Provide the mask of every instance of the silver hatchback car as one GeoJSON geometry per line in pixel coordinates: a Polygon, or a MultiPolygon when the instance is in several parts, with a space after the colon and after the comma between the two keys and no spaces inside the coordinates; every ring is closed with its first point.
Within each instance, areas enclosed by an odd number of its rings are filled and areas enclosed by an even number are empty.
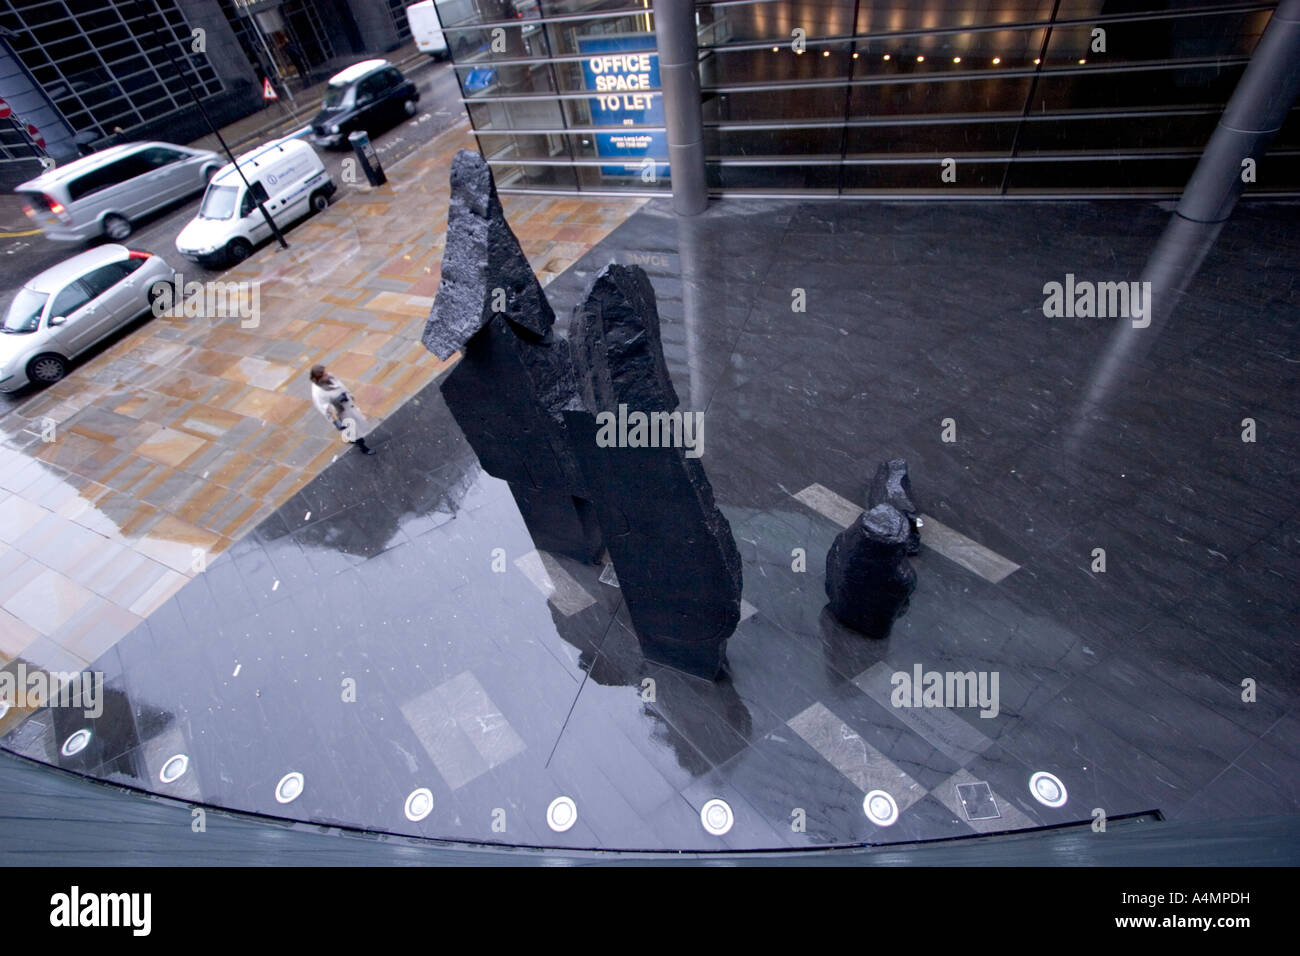
{"type": "Polygon", "coordinates": [[[135,221],[175,201],[200,192],[225,161],[214,152],[160,142],[136,142],[115,146],[52,169],[14,189],[24,201],[26,213],[50,240],[83,241],[102,236],[119,242],[132,233],[135,221]]]}
{"type": "Polygon", "coordinates": [[[174,270],[159,256],[110,243],[80,254],[34,277],[18,292],[0,326],[0,392],[14,391],[31,382],[48,385],[65,377],[71,360],[149,309],[154,298],[164,292],[156,283],[175,283],[174,270]]]}

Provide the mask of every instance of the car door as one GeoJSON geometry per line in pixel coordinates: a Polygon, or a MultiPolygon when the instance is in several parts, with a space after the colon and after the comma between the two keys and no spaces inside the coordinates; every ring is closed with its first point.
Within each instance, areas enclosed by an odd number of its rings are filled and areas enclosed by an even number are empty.
{"type": "Polygon", "coordinates": [[[270,228],[256,203],[260,201],[275,220],[277,226],[283,226],[284,220],[282,216],[271,210],[266,190],[260,180],[250,182],[250,188],[244,192],[240,208],[240,232],[248,237],[255,244],[270,236],[270,228]]]}
{"type": "Polygon", "coordinates": [[[57,350],[68,357],[73,357],[93,343],[96,315],[91,293],[79,279],[71,282],[52,297],[52,301],[47,313],[47,325],[51,332],[51,339],[57,350]]]}
{"type": "Polygon", "coordinates": [[[376,72],[366,77],[358,84],[357,101],[361,112],[358,127],[369,133],[382,127],[386,103],[382,94],[384,85],[382,72],[376,72]]]}
{"type": "Polygon", "coordinates": [[[140,259],[130,259],[109,263],[93,270],[82,277],[81,282],[92,297],[92,304],[94,308],[92,342],[106,336],[144,311],[147,301],[131,278],[140,259]]]}
{"type": "Polygon", "coordinates": [[[140,181],[152,194],[152,207],[157,208],[182,197],[193,190],[195,184],[191,178],[191,172],[184,160],[188,157],[178,150],[158,146],[149,148],[141,152],[142,163],[148,170],[140,181]]]}

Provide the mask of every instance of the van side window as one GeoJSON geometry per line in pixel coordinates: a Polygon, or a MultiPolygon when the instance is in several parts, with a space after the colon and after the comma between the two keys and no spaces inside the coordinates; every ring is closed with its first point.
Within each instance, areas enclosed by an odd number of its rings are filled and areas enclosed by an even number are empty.
{"type": "Polygon", "coordinates": [[[149,171],[154,167],[148,164],[145,157],[148,150],[143,150],[129,155],[90,172],[70,182],[68,188],[70,201],[75,201],[85,196],[119,184],[149,171]]]}
{"type": "Polygon", "coordinates": [[[251,193],[255,201],[265,203],[269,198],[267,192],[261,181],[254,181],[250,186],[251,193]]]}
{"type": "Polygon", "coordinates": [[[49,313],[50,317],[59,316],[67,317],[90,301],[91,296],[80,281],[75,281],[60,291],[55,298],[49,313]]]}
{"type": "Polygon", "coordinates": [[[159,147],[154,147],[143,151],[140,155],[149,169],[157,169],[179,161],[186,157],[178,151],[159,147]]]}
{"type": "Polygon", "coordinates": [[[251,192],[246,191],[241,202],[239,212],[239,218],[245,218],[250,215],[255,207],[255,203],[251,192]]]}

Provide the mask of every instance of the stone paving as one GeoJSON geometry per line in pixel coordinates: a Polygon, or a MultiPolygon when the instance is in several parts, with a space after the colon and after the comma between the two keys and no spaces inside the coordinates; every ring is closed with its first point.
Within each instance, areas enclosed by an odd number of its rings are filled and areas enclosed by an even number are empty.
{"type": "MultiPolygon", "coordinates": [[[[79,670],[95,659],[346,450],[311,404],[307,369],[322,362],[347,383],[370,420],[380,422],[455,361],[440,362],[420,345],[420,334],[438,286],[447,206],[446,172],[456,149],[475,146],[464,122],[392,168],[386,188],[350,190],[325,211],[288,229],[289,250],[269,244],[222,279],[255,284],[260,308],[256,322],[238,317],[150,318],[56,385],[34,395],[0,424],[0,664],[19,658],[57,672],[79,670]]],[[[505,197],[507,216],[544,284],[567,268],[644,203],[642,199],[505,197]]],[[[158,250],[183,273],[185,263],[171,250],[158,250]]]]}

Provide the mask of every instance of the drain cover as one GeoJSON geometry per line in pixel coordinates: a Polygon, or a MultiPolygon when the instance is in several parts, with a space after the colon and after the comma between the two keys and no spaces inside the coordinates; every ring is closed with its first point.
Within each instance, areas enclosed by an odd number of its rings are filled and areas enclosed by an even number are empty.
{"type": "Polygon", "coordinates": [[[404,810],[406,818],[413,822],[418,822],[427,817],[434,807],[434,798],[430,790],[426,788],[420,788],[412,792],[406,799],[404,810]]]}
{"type": "Polygon", "coordinates": [[[895,800],[890,794],[881,790],[873,790],[866,794],[863,803],[864,812],[871,821],[880,826],[892,826],[899,818],[899,809],[895,800]]]}
{"type": "Polygon", "coordinates": [[[292,802],[302,793],[304,786],[304,776],[299,772],[290,772],[283,777],[278,784],[275,791],[276,801],[282,804],[292,802]]]}
{"type": "Polygon", "coordinates": [[[159,774],[159,778],[162,783],[172,783],[186,772],[188,765],[188,757],[183,754],[178,754],[166,760],[159,774]]]}
{"type": "Polygon", "coordinates": [[[86,729],[82,729],[75,732],[67,738],[61,748],[62,755],[66,757],[70,757],[84,750],[90,741],[92,735],[90,730],[86,729]]]}
{"type": "Polygon", "coordinates": [[[973,821],[996,819],[1001,816],[989,784],[985,782],[956,785],[957,793],[965,811],[968,820],[973,821]]]}
{"type": "Polygon", "coordinates": [[[1030,780],[1029,787],[1032,795],[1042,804],[1054,808],[1063,806],[1068,800],[1067,790],[1062,782],[1054,774],[1039,771],[1033,774],[1030,780]]]}
{"type": "Polygon", "coordinates": [[[721,799],[711,799],[702,806],[700,814],[702,825],[712,835],[723,835],[730,830],[734,822],[734,815],[729,805],[721,799]]]}
{"type": "Polygon", "coordinates": [[[547,812],[547,823],[554,832],[563,832],[569,830],[577,821],[577,810],[575,802],[570,797],[561,796],[554,799],[549,806],[547,812]]]}

